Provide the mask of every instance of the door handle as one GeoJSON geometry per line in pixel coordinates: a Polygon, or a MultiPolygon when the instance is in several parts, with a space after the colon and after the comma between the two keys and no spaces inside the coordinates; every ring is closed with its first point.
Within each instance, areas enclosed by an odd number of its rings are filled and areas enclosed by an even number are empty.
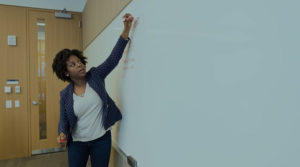
{"type": "Polygon", "coordinates": [[[37,105],[41,104],[41,102],[33,101],[32,102],[33,105],[37,105]]]}

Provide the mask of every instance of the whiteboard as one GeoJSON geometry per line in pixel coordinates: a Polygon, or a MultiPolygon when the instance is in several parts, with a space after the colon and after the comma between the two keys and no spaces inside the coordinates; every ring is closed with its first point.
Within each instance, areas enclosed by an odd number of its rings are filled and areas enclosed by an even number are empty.
{"type": "Polygon", "coordinates": [[[140,167],[180,167],[184,166],[223,167],[281,167],[286,166],[293,167],[300,166],[300,136],[299,132],[300,122],[300,68],[299,31],[300,1],[290,0],[262,0],[242,1],[232,0],[224,1],[220,0],[204,1],[189,0],[185,1],[163,0],[133,0],[124,10],[85,51],[89,59],[89,66],[97,65],[108,56],[122,30],[121,18],[123,14],[129,12],[139,19],[134,31],[128,53],[124,56],[119,65],[107,80],[106,85],[109,92],[121,107],[123,118],[118,129],[118,136],[113,139],[125,153],[134,157],[140,167]]]}

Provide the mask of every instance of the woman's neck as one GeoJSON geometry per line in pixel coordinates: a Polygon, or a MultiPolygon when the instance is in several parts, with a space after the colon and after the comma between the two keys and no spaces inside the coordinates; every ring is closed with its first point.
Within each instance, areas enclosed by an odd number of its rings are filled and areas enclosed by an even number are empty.
{"type": "Polygon", "coordinates": [[[75,88],[76,87],[85,87],[86,83],[86,79],[85,78],[83,79],[73,80],[75,88]]]}

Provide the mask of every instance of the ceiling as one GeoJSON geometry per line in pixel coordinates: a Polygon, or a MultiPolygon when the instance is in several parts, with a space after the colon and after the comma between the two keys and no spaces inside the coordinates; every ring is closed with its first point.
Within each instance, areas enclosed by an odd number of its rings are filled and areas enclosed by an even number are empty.
{"type": "Polygon", "coordinates": [[[65,8],[68,10],[66,11],[82,12],[85,6],[87,0],[0,0],[0,4],[7,5],[20,6],[38,8],[49,9],[62,10],[65,8]]]}

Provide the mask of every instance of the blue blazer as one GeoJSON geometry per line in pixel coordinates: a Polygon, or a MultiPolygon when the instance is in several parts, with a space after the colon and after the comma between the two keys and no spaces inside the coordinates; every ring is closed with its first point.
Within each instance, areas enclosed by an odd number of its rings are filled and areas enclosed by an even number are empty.
{"type": "MultiPolygon", "coordinates": [[[[122,119],[122,116],[120,111],[108,94],[105,88],[105,83],[104,81],[108,74],[116,67],[118,63],[121,58],[128,41],[120,37],[110,55],[102,64],[97,67],[92,67],[86,74],[86,81],[94,91],[95,90],[102,100],[103,104],[102,112],[103,112],[102,120],[104,128],[106,130],[113,125],[118,121],[122,119]]],[[[75,126],[77,121],[77,117],[74,113],[73,104],[74,103],[73,98],[74,83],[72,81],[67,87],[60,92],[60,119],[58,127],[58,135],[62,132],[66,135],[68,145],[72,140],[72,136],[71,134],[75,126]]]]}

